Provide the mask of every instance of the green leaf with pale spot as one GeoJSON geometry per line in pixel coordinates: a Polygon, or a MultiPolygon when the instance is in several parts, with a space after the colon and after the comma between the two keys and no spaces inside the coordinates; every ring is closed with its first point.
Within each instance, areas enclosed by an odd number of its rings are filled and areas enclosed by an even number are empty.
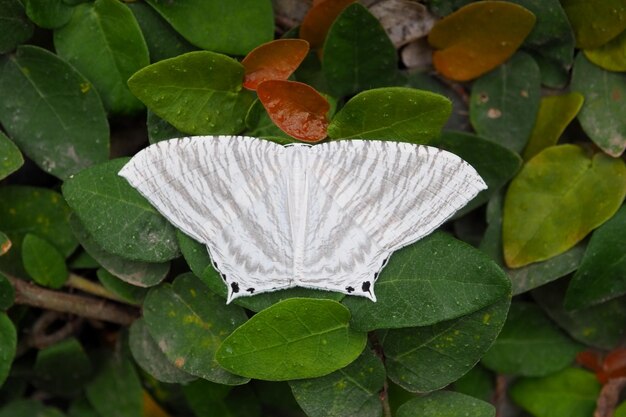
{"type": "Polygon", "coordinates": [[[125,258],[148,262],[163,262],[176,258],[179,254],[174,227],[124,179],[117,175],[123,166],[128,162],[128,158],[120,158],[82,171],[63,184],[63,195],[87,231],[99,246],[106,251],[125,258]]]}
{"type": "Polygon", "coordinates": [[[63,0],[25,0],[25,10],[28,17],[36,24],[41,27],[48,29],[53,29],[58,28],[66,24],[71,19],[74,8],[63,0]]]}
{"type": "Polygon", "coordinates": [[[347,366],[323,377],[290,381],[289,384],[296,400],[309,417],[348,416],[371,417],[380,417],[382,413],[382,404],[379,397],[379,393],[383,388],[385,381],[385,369],[381,361],[370,349],[366,348],[356,360],[347,366]]]}
{"type": "Polygon", "coordinates": [[[522,378],[516,381],[510,390],[510,396],[515,403],[536,417],[589,417],[593,415],[601,387],[594,374],[588,371],[577,368],[569,368],[542,378],[522,378]]]}
{"type": "Polygon", "coordinates": [[[171,363],[188,373],[220,384],[235,385],[247,383],[247,379],[230,373],[221,367],[215,359],[215,353],[226,337],[236,328],[248,319],[242,308],[235,305],[226,305],[224,300],[211,292],[194,274],[185,274],[180,276],[171,284],[163,284],[152,289],[144,301],[144,317],[149,333],[171,363]]]}
{"type": "Polygon", "coordinates": [[[439,389],[453,382],[472,369],[495,340],[505,321],[511,299],[507,298],[478,311],[460,318],[429,326],[379,331],[379,337],[385,354],[387,371],[390,379],[408,391],[415,392],[427,392],[439,389]]]}
{"type": "Polygon", "coordinates": [[[465,243],[459,241],[444,233],[435,233],[415,243],[394,253],[380,275],[374,287],[377,298],[376,304],[362,297],[346,297],[343,302],[352,312],[352,325],[356,330],[367,331],[376,329],[424,326],[466,315],[492,304],[510,293],[510,282],[504,273],[487,255],[465,243]]]}
{"type": "Polygon", "coordinates": [[[526,376],[543,376],[562,369],[571,364],[582,347],[563,334],[559,328],[546,317],[537,305],[523,302],[517,302],[512,304],[504,327],[490,350],[484,355],[482,362],[485,366],[499,373],[526,376]]]}
{"type": "Polygon", "coordinates": [[[626,4],[621,0],[560,0],[574,31],[577,47],[583,49],[599,47],[615,37],[626,29],[626,4]]]}
{"type": "Polygon", "coordinates": [[[57,53],[71,64],[93,83],[109,112],[125,114],[132,113],[142,109],[142,105],[130,92],[126,82],[132,74],[149,64],[148,49],[138,24],[132,13],[124,3],[116,0],[97,0],[93,3],[84,3],[77,6],[69,23],[54,32],[54,43],[57,53]]]}
{"type": "Polygon", "coordinates": [[[149,109],[179,130],[191,134],[235,134],[241,132],[245,126],[244,120],[249,108],[254,100],[254,94],[242,87],[244,68],[239,62],[227,56],[207,51],[198,51],[181,55],[177,57],[163,60],[142,69],[133,75],[128,81],[130,89],[149,109]]]}
{"type": "Polygon", "coordinates": [[[5,134],[0,131],[0,181],[12,173],[18,170],[23,165],[24,161],[23,157],[19,149],[5,134]]]}
{"type": "Polygon", "coordinates": [[[22,260],[25,270],[32,279],[40,285],[56,289],[62,287],[68,278],[68,270],[63,255],[50,243],[46,240],[34,234],[27,234],[24,238],[22,244],[22,260]]]}
{"type": "Polygon", "coordinates": [[[364,91],[351,98],[332,120],[328,127],[328,136],[333,139],[341,139],[352,138],[402,141],[420,144],[426,144],[439,135],[451,112],[451,101],[440,95],[426,91],[402,87],[389,87],[364,91]]]}
{"type": "Polygon", "coordinates": [[[399,407],[396,417],[413,417],[417,416],[424,417],[495,417],[495,408],[489,403],[460,393],[448,391],[439,391],[426,396],[413,399],[399,407]]]}
{"type": "Polygon", "coordinates": [[[507,265],[514,268],[551,258],[568,250],[581,240],[591,231],[613,216],[620,206],[626,194],[626,166],[622,160],[612,158],[600,152],[590,157],[580,146],[567,144],[547,148],[528,161],[511,183],[505,198],[503,220],[503,233],[504,255],[507,265]]]}
{"type": "Polygon", "coordinates": [[[18,0],[0,0],[0,54],[8,53],[18,45],[31,37],[33,33],[34,27],[26,15],[23,4],[18,0]]]}
{"type": "MultiPolygon", "coordinates": [[[[17,333],[13,323],[4,312],[0,312],[0,386],[2,386],[10,372],[12,363],[15,356],[17,341],[17,333]]],[[[0,416],[2,416],[2,412],[0,412],[0,416]]]]}
{"type": "Polygon", "coordinates": [[[0,409],[0,417],[64,417],[64,414],[56,408],[46,407],[41,403],[35,400],[20,399],[12,402],[6,405],[0,409]]]}
{"type": "Polygon", "coordinates": [[[349,326],[350,311],[336,301],[296,298],[292,298],[280,302],[258,313],[232,333],[223,343],[216,354],[217,361],[225,368],[234,373],[252,378],[275,381],[279,381],[323,376],[344,367],[354,361],[364,349],[367,337],[366,333],[357,332],[349,326]]]}

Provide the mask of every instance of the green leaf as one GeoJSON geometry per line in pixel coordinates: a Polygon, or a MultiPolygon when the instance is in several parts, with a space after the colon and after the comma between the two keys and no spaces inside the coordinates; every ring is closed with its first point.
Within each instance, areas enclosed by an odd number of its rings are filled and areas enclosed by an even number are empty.
{"type": "Polygon", "coordinates": [[[150,290],[144,302],[144,317],[150,334],[171,363],[186,372],[220,384],[235,385],[246,383],[247,379],[231,374],[219,366],[215,359],[215,353],[227,335],[240,325],[246,321],[247,317],[243,309],[234,305],[225,305],[224,300],[210,292],[200,280],[191,274],[185,274],[178,277],[173,284],[163,284],[150,290]]]}
{"type": "Polygon", "coordinates": [[[153,112],[148,109],[147,114],[147,120],[148,138],[151,145],[160,141],[165,140],[184,137],[188,135],[180,131],[166,121],[162,119],[153,112]]]}
{"type": "Polygon", "coordinates": [[[542,262],[533,263],[517,269],[507,269],[506,271],[511,280],[513,289],[513,295],[518,295],[551,282],[567,275],[577,270],[579,266],[586,248],[586,243],[581,243],[559,255],[542,262]]]}
{"type": "Polygon", "coordinates": [[[491,348],[483,357],[482,363],[489,368],[499,373],[527,376],[543,376],[562,369],[571,364],[581,347],[562,333],[558,327],[551,322],[535,304],[520,302],[515,302],[511,306],[507,320],[499,336],[491,348]]]}
{"type": "Polygon", "coordinates": [[[611,158],[601,152],[589,157],[581,147],[568,144],[546,148],[528,162],[510,184],[504,203],[503,230],[504,253],[507,265],[514,268],[551,258],[564,252],[580,241],[591,231],[613,216],[620,206],[626,194],[626,166],[622,160],[611,158]]]}
{"type": "Polygon", "coordinates": [[[384,350],[388,375],[391,380],[410,392],[427,392],[437,390],[453,382],[472,369],[495,340],[505,321],[510,301],[509,297],[472,314],[430,326],[381,331],[379,335],[384,350]]]}
{"type": "Polygon", "coordinates": [[[15,54],[0,57],[0,121],[10,136],[22,151],[45,171],[63,180],[84,168],[108,160],[109,150],[109,129],[105,113],[97,93],[86,79],[68,64],[50,52],[36,46],[20,46],[15,54]]]}
{"type": "Polygon", "coordinates": [[[523,157],[527,161],[546,148],[555,145],[564,131],[571,121],[575,118],[582,106],[584,99],[582,95],[576,92],[572,92],[563,95],[542,97],[536,121],[529,140],[524,150],[523,157]]]}
{"type": "Polygon", "coordinates": [[[100,417],[97,413],[89,403],[86,397],[82,396],[73,401],[67,411],[69,417],[100,417]]]}
{"type": "Polygon", "coordinates": [[[456,381],[454,383],[454,391],[486,401],[491,401],[494,391],[494,375],[489,371],[478,363],[467,373],[456,381]]]}
{"type": "Polygon", "coordinates": [[[368,9],[358,3],[354,3],[344,9],[329,29],[323,49],[322,69],[332,94],[339,96],[351,95],[367,89],[392,85],[395,80],[397,64],[397,56],[396,51],[387,34],[376,17],[371,14],[368,9]]]}
{"type": "Polygon", "coordinates": [[[92,367],[91,363],[79,341],[72,337],[38,351],[34,368],[35,377],[34,381],[35,386],[49,393],[62,396],[73,396],[82,391],[84,385],[89,379],[92,373],[92,367]]]}
{"type": "MultiPolygon", "coordinates": [[[[0,312],[0,387],[2,386],[9,374],[14,357],[15,357],[17,341],[17,335],[15,327],[12,322],[4,312],[0,312]]],[[[3,412],[0,412],[0,416],[2,416],[3,412]]]]}
{"type": "Polygon", "coordinates": [[[216,355],[217,361],[224,367],[234,373],[252,378],[276,381],[323,376],[344,367],[354,361],[363,350],[366,343],[366,334],[355,331],[349,327],[350,311],[336,301],[293,298],[278,303],[258,313],[238,328],[223,343],[216,355]]]}
{"type": "Polygon", "coordinates": [[[541,378],[524,378],[517,381],[510,389],[510,395],[515,403],[536,417],[588,417],[593,415],[600,389],[600,385],[593,373],[577,368],[567,368],[557,373],[541,378]]]}
{"type": "Polygon", "coordinates": [[[187,383],[197,378],[187,373],[182,371],[171,363],[160,349],[155,341],[150,334],[144,319],[141,318],[134,321],[130,328],[129,335],[129,345],[133,356],[138,365],[146,372],[159,381],[170,383],[187,383]]]}
{"type": "Polygon", "coordinates": [[[0,273],[0,310],[6,310],[12,306],[14,301],[14,291],[13,287],[6,277],[0,273]]]}
{"type": "Polygon", "coordinates": [[[42,404],[34,400],[28,400],[22,399],[9,403],[0,410],[0,417],[64,417],[64,414],[55,408],[50,407],[46,407],[42,404]]]}
{"type": "MultiPolygon", "coordinates": [[[[185,398],[190,407],[196,416],[201,417],[209,417],[213,416],[226,417],[261,417],[261,407],[255,392],[247,385],[236,387],[222,385],[199,379],[182,387],[185,398]]],[[[281,398],[281,405],[285,398],[281,398]]],[[[275,408],[278,403],[273,403],[275,408]]]]}
{"type": "Polygon", "coordinates": [[[34,30],[34,26],[27,17],[25,13],[24,7],[19,0],[0,0],[0,53],[3,54],[11,51],[17,46],[31,37],[34,30]]]}
{"type": "Polygon", "coordinates": [[[626,6],[622,0],[560,0],[575,33],[577,47],[583,49],[599,47],[615,37],[623,31],[626,27],[626,6]]]}
{"type": "Polygon", "coordinates": [[[12,245],[11,239],[7,236],[4,232],[0,231],[0,256],[4,255],[11,249],[12,245]]]}
{"type": "Polygon", "coordinates": [[[606,70],[623,72],[626,71],[626,30],[615,38],[598,48],[584,50],[584,53],[588,60],[600,67],[606,70]]]}
{"type": "Polygon", "coordinates": [[[72,16],[73,8],[64,1],[62,0],[25,0],[26,15],[36,24],[41,27],[48,29],[56,29],[66,24],[72,16]]]}
{"type": "Polygon", "coordinates": [[[381,361],[371,350],[366,348],[356,360],[347,366],[323,377],[290,381],[290,386],[298,403],[309,417],[353,416],[366,417],[380,417],[382,413],[382,404],[379,397],[379,393],[383,388],[385,381],[385,369],[381,361]]]}
{"type": "Polygon", "coordinates": [[[85,228],[98,245],[106,251],[125,258],[148,262],[164,262],[179,256],[174,227],[164,218],[124,179],[116,174],[128,162],[128,158],[121,158],[104,163],[82,171],[71,178],[63,184],[63,195],[85,228]]]}
{"type": "Polygon", "coordinates": [[[587,345],[603,349],[610,350],[617,347],[626,334],[626,329],[623,325],[626,321],[626,299],[622,297],[597,305],[573,311],[566,311],[563,306],[563,302],[568,281],[563,279],[532,291],[532,295],[535,300],[557,324],[567,332],[574,339],[587,345]]]}
{"type": "Polygon", "coordinates": [[[156,62],[164,59],[171,58],[197,49],[191,45],[170,26],[153,8],[142,2],[125,3],[130,8],[140,27],[148,48],[151,62],[156,62]]]}
{"type": "Polygon", "coordinates": [[[376,281],[375,289],[378,301],[374,303],[362,297],[346,297],[343,302],[350,310],[352,314],[351,324],[356,330],[367,331],[376,329],[424,326],[459,317],[473,312],[492,304],[510,293],[510,283],[503,271],[485,254],[467,244],[457,240],[444,233],[435,233],[415,243],[394,253],[376,281]]]}
{"type": "MultiPolygon", "coordinates": [[[[177,235],[181,251],[190,268],[209,288],[214,293],[226,300],[227,296],[227,289],[225,284],[219,273],[213,268],[206,246],[196,241],[179,231],[177,235]]],[[[260,294],[249,297],[241,297],[232,302],[254,312],[258,312],[282,300],[295,297],[329,299],[340,301],[345,295],[341,293],[303,288],[298,288],[300,287],[260,294]]]]}
{"type": "MultiPolygon", "coordinates": [[[[97,269],[101,266],[94,258],[81,248],[71,257],[67,267],[72,270],[77,269],[97,269]]],[[[72,216],[73,218],[76,216],[72,216]]]]}
{"type": "Polygon", "coordinates": [[[491,141],[475,135],[459,132],[443,132],[441,136],[432,144],[436,146],[456,154],[475,168],[486,183],[489,188],[481,192],[455,215],[457,218],[484,204],[512,178],[521,166],[522,160],[516,153],[491,141]]]}
{"type": "Polygon", "coordinates": [[[626,95],[626,74],[609,72],[589,62],[582,53],[576,57],[573,71],[571,88],[583,94],[586,99],[578,115],[578,119],[585,133],[605,152],[614,157],[619,157],[626,148],[626,119],[622,117],[624,105],[624,95],[626,95]]]}
{"type": "Polygon", "coordinates": [[[254,99],[254,95],[249,90],[243,90],[242,84],[244,69],[240,63],[227,56],[207,51],[196,51],[161,61],[144,68],[133,75],[128,81],[130,89],[149,109],[181,131],[192,134],[236,134],[244,129],[244,120],[247,112],[254,99]]]}
{"type": "Polygon", "coordinates": [[[271,2],[267,0],[240,0],[225,2],[221,0],[188,0],[183,3],[173,2],[165,0],[148,0],[147,3],[157,10],[174,28],[178,32],[191,43],[202,49],[234,55],[244,55],[260,44],[271,41],[274,33],[274,22],[271,2]]]}
{"type": "Polygon", "coordinates": [[[130,92],[126,82],[132,74],[149,64],[148,49],[138,24],[132,13],[122,2],[115,0],[96,0],[95,3],[84,3],[77,6],[69,23],[54,33],[54,43],[58,54],[74,66],[93,83],[103,101],[105,107],[109,112],[126,114],[135,112],[141,109],[142,105],[130,92]]]}
{"type": "Polygon", "coordinates": [[[153,286],[161,282],[166,276],[170,267],[170,262],[160,263],[152,263],[129,260],[105,251],[93,238],[81,223],[75,214],[70,217],[70,224],[72,231],[86,252],[90,255],[103,267],[109,272],[118,278],[132,285],[142,287],[148,287],[153,286]]]}
{"type": "Polygon", "coordinates": [[[51,243],[67,258],[77,247],[77,242],[69,227],[68,220],[71,211],[60,194],[48,189],[24,186],[5,186],[0,188],[0,227],[10,238],[12,242],[12,249],[0,258],[0,270],[23,277],[26,273],[22,267],[21,250],[22,240],[27,233],[33,233],[51,243]]]}
{"type": "Polygon", "coordinates": [[[396,417],[412,417],[416,416],[425,417],[495,417],[495,408],[491,404],[463,394],[449,391],[438,391],[427,396],[416,398],[399,407],[396,417]]]}
{"type": "Polygon", "coordinates": [[[565,299],[565,308],[572,309],[587,307],[616,297],[626,293],[626,238],[626,205],[623,205],[614,216],[594,232],[592,236],[580,266],[569,285],[565,299]]]}
{"type": "Polygon", "coordinates": [[[99,415],[110,417],[142,417],[143,396],[141,383],[131,361],[126,357],[119,354],[97,358],[100,368],[94,378],[86,385],[85,390],[88,400],[99,415]]]}
{"type": "Polygon", "coordinates": [[[23,157],[19,149],[15,145],[5,134],[0,131],[0,181],[12,173],[18,170],[24,163],[23,157]]]}
{"type": "Polygon", "coordinates": [[[147,289],[129,284],[107,271],[106,269],[101,268],[97,270],[97,277],[101,284],[110,292],[128,304],[141,305],[141,304],[147,293],[147,289]]]}
{"type": "Polygon", "coordinates": [[[24,238],[22,244],[22,259],[25,270],[32,279],[40,285],[52,288],[61,288],[65,283],[68,278],[68,272],[63,255],[48,241],[33,234],[27,234],[24,238]]]}
{"type": "Polygon", "coordinates": [[[328,134],[331,139],[355,138],[404,141],[413,143],[424,144],[429,142],[440,134],[441,129],[450,115],[451,109],[451,102],[441,95],[425,91],[401,87],[391,87],[370,90],[360,93],[348,101],[332,120],[328,128],[328,134]]]}
{"type": "Polygon", "coordinates": [[[475,81],[471,92],[470,105],[470,121],[478,135],[491,140],[516,152],[520,152],[526,144],[533,128],[540,103],[540,71],[535,61],[526,53],[518,52],[504,64],[475,81]]]}

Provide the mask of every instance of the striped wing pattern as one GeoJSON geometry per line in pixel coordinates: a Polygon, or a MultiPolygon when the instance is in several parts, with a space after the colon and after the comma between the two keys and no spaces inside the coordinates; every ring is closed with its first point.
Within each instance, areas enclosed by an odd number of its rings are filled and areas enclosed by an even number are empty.
{"type": "Polygon", "coordinates": [[[133,157],[120,173],[170,221],[185,233],[207,246],[210,255],[229,289],[228,302],[237,297],[298,286],[330,290],[367,297],[375,301],[374,282],[392,252],[429,234],[486,187],[479,175],[469,164],[451,153],[431,147],[386,141],[344,140],[314,146],[298,145],[284,147],[271,142],[254,138],[222,136],[176,138],[150,146],[133,157]]]}

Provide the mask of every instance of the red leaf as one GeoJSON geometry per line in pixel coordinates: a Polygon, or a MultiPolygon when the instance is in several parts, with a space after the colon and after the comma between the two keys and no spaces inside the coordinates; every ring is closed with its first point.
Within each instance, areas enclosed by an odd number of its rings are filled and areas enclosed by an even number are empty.
{"type": "Polygon", "coordinates": [[[617,348],[606,355],[603,365],[604,370],[610,379],[626,376],[626,348],[617,348]]]}
{"type": "Polygon", "coordinates": [[[602,355],[596,352],[589,350],[577,353],[576,362],[585,367],[595,372],[601,371],[603,368],[603,359],[602,355]]]}
{"type": "Polygon", "coordinates": [[[242,64],[245,69],[245,75],[243,85],[246,89],[255,90],[261,82],[269,80],[285,80],[294,72],[306,56],[309,50],[309,45],[307,41],[299,39],[279,39],[261,45],[253,50],[243,59],[242,64]]]}
{"type": "Polygon", "coordinates": [[[311,7],[303,19],[299,31],[300,38],[307,40],[312,48],[318,48],[323,46],[327,33],[332,24],[340,13],[349,5],[357,0],[326,0],[324,1],[318,1],[313,3],[313,7],[311,7]]]}
{"type": "Polygon", "coordinates": [[[306,84],[292,81],[280,80],[271,80],[261,83],[257,88],[258,96],[273,122],[282,130],[289,135],[302,141],[315,142],[322,140],[327,136],[327,129],[328,123],[327,116],[330,106],[327,100],[314,89],[306,84]]]}

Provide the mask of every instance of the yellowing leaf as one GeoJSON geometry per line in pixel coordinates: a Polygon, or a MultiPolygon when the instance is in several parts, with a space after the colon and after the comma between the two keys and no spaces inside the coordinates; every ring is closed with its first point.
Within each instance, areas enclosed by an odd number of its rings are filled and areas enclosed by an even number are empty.
{"type": "Polygon", "coordinates": [[[622,0],[560,0],[562,6],[569,20],[575,35],[577,47],[582,49],[595,48],[601,46],[621,33],[626,27],[626,3],[622,0]]]}
{"type": "Polygon", "coordinates": [[[593,63],[609,71],[618,71],[622,72],[626,71],[626,29],[618,36],[607,43],[597,48],[584,50],[586,57],[593,63]]]}
{"type": "Polygon", "coordinates": [[[433,53],[433,63],[437,71],[448,78],[459,81],[465,81],[473,79],[493,69],[508,59],[520,46],[535,24],[535,15],[524,7],[511,3],[499,1],[480,1],[463,7],[435,24],[428,38],[431,45],[438,50],[433,53]]]}
{"type": "Polygon", "coordinates": [[[530,160],[511,183],[505,198],[503,220],[503,240],[505,261],[509,267],[516,268],[535,262],[545,260],[564,252],[581,240],[591,231],[612,217],[619,208],[626,194],[626,166],[622,160],[612,158],[602,153],[595,154],[591,157],[579,146],[569,144],[547,148],[530,160]]]}

